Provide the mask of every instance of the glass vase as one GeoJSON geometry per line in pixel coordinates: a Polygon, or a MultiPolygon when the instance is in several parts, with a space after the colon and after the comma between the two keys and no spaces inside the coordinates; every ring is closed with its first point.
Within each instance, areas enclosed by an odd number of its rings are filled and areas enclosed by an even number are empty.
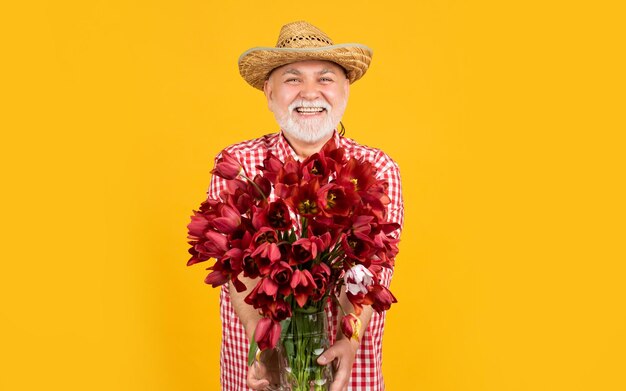
{"type": "Polygon", "coordinates": [[[278,346],[278,352],[281,369],[281,391],[324,391],[329,390],[333,379],[332,364],[324,365],[317,364],[317,359],[321,353],[329,347],[328,328],[328,321],[326,311],[315,308],[304,309],[296,308],[286,328],[282,341],[278,346]]]}

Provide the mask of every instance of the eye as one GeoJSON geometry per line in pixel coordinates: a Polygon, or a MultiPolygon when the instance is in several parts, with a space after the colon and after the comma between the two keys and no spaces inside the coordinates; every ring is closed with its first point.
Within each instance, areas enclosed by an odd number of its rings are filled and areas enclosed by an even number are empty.
{"type": "Polygon", "coordinates": [[[324,77],[320,78],[320,81],[325,82],[332,82],[333,80],[332,78],[328,77],[324,77]]]}
{"type": "Polygon", "coordinates": [[[285,80],[286,83],[290,83],[293,84],[299,82],[299,79],[297,78],[289,78],[285,80]]]}

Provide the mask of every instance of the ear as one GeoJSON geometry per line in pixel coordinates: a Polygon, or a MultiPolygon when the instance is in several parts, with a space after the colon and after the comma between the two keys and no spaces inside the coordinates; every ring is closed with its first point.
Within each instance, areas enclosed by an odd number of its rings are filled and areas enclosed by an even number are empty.
{"type": "Polygon", "coordinates": [[[344,81],[344,87],[345,99],[347,100],[349,96],[350,88],[350,82],[348,78],[347,77],[344,81]]]}
{"type": "Polygon", "coordinates": [[[267,79],[264,83],[263,90],[267,101],[268,107],[271,111],[271,107],[272,91],[272,87],[269,79],[267,79]]]}

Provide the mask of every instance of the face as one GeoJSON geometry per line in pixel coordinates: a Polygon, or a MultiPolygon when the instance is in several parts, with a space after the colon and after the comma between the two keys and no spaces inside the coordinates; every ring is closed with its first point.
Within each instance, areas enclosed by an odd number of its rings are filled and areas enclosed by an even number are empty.
{"type": "Polygon", "coordinates": [[[283,131],[297,140],[308,143],[315,143],[329,137],[340,122],[346,107],[349,93],[349,81],[345,75],[343,68],[333,62],[325,61],[302,61],[293,63],[274,69],[264,86],[264,90],[268,103],[269,109],[273,112],[278,123],[283,131]]]}

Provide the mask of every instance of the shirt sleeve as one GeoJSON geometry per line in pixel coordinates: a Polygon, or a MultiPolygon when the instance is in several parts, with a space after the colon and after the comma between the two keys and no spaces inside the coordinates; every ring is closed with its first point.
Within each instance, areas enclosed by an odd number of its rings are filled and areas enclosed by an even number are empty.
{"type": "MultiPolygon", "coordinates": [[[[402,231],[404,219],[404,205],[403,201],[400,174],[398,165],[394,161],[387,157],[388,160],[379,174],[379,178],[386,180],[389,186],[387,190],[390,201],[387,212],[387,221],[397,223],[400,227],[388,235],[395,239],[399,239],[402,231]]],[[[385,268],[381,271],[380,279],[380,283],[387,288],[389,289],[394,270],[385,268]]]]}
{"type": "MultiPolygon", "coordinates": [[[[213,199],[217,200],[221,199],[220,196],[221,192],[226,188],[226,180],[212,173],[209,187],[207,191],[207,199],[213,199]]],[[[221,156],[221,152],[214,158],[214,167],[217,162],[221,156]]]]}
{"type": "Polygon", "coordinates": [[[398,164],[391,160],[387,163],[385,171],[384,169],[380,175],[380,178],[386,180],[389,185],[387,191],[390,199],[390,203],[387,208],[387,218],[388,222],[393,222],[400,225],[400,227],[388,235],[399,240],[402,231],[404,219],[404,205],[403,200],[400,174],[398,164]]]}

